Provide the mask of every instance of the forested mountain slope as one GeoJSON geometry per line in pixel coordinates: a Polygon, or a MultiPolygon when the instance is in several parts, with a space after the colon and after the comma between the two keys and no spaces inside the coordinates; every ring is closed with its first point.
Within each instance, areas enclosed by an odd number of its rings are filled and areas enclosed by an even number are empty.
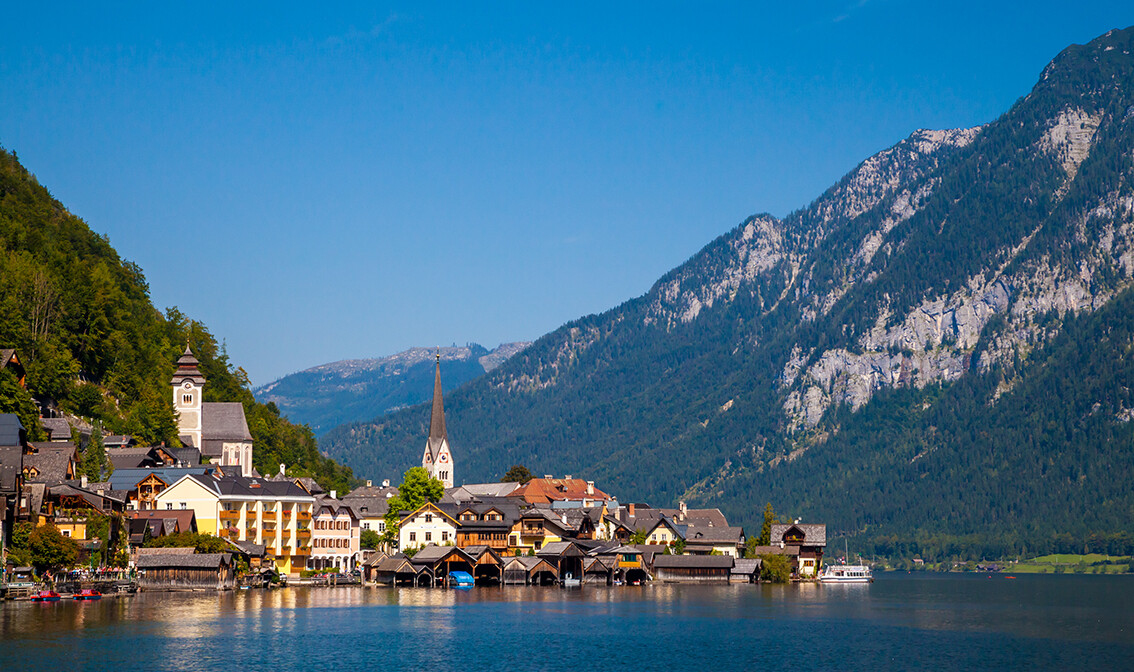
{"type": "MultiPolygon", "coordinates": [[[[536,472],[585,474],[622,496],[668,505],[683,497],[693,504],[719,506],[736,521],[752,526],[764,502],[889,548],[938,548],[949,535],[974,550],[1044,548],[1128,531],[1134,521],[1134,494],[1122,486],[1134,477],[1131,429],[1128,318],[1134,261],[1134,28],[1066,49],[1046,67],[1032,91],[998,119],[976,129],[919,132],[862,163],[811,205],[783,219],[754,215],[659,280],[648,293],[603,314],[585,317],[545,336],[495,371],[459,389],[446,400],[449,431],[462,480],[495,479],[512,464],[523,463],[536,472]]],[[[429,414],[419,407],[332,431],[321,444],[328,453],[373,477],[397,474],[418,460],[429,414]]]]}
{"type": "Polygon", "coordinates": [[[386,413],[430,400],[433,388],[435,355],[439,355],[443,363],[442,374],[444,389],[451,390],[495,368],[529,344],[521,342],[503,344],[490,351],[477,344],[439,348],[414,348],[384,358],[345,360],[325,364],[285,376],[252,391],[262,403],[274,403],[290,421],[309,425],[317,436],[343,423],[370,419],[386,413]]]}
{"type": "Polygon", "coordinates": [[[107,432],[133,434],[145,443],[178,445],[169,381],[187,341],[192,346],[207,380],[204,401],[242,401],[255,443],[254,462],[259,470],[275,474],[281,461],[298,475],[312,475],[328,488],[344,490],[355,481],[351,472],[319,454],[312,431],[281,418],[276,407],[255,402],[243,371],[233,366],[206,327],[171,308],[164,315],[152,305],[141,268],[121,259],[105,237],[97,235],[80,219],[72,214],[26,171],[14,154],[0,148],[0,348],[15,348],[27,367],[27,390],[18,387],[8,371],[0,371],[0,412],[17,412],[36,438],[40,430],[32,397],[45,404],[57,404],[60,410],[103,424],[107,432]]]}

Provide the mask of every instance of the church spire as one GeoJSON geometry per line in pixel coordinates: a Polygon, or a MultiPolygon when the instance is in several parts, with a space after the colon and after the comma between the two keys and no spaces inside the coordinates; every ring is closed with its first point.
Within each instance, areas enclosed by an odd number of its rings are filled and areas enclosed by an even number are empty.
{"type": "Polygon", "coordinates": [[[436,358],[436,363],[435,378],[429,436],[431,446],[435,440],[447,440],[447,436],[445,424],[441,378],[440,369],[440,355],[438,351],[436,358]]]}

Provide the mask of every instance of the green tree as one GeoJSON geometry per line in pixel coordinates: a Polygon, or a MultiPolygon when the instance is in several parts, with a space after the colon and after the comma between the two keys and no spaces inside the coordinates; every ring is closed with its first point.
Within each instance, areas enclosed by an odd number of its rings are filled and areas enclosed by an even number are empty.
{"type": "Polygon", "coordinates": [[[218,553],[231,552],[232,548],[224,539],[211,535],[187,531],[150,539],[144,543],[144,547],[151,548],[194,548],[196,553],[218,553]]]}
{"type": "Polygon", "coordinates": [[[107,458],[100,425],[96,424],[92,431],[90,439],[83,451],[79,470],[80,474],[85,475],[92,481],[101,481],[112,471],[112,467],[107,458]]]}
{"type": "Polygon", "coordinates": [[[761,561],[760,580],[765,582],[778,583],[787,583],[791,577],[791,564],[788,556],[776,554],[774,555],[764,555],[760,556],[761,561]]]}
{"type": "Polygon", "coordinates": [[[636,531],[631,535],[630,540],[630,544],[636,545],[645,544],[646,542],[648,532],[644,528],[636,531]]]}
{"type": "Polygon", "coordinates": [[[436,502],[444,495],[444,484],[437,479],[431,477],[423,467],[413,467],[405,472],[402,484],[398,486],[399,494],[387,500],[388,510],[385,516],[386,530],[381,540],[386,544],[397,547],[398,543],[398,535],[402,511],[413,511],[419,508],[427,502],[436,502]]]}
{"type": "Polygon", "coordinates": [[[513,482],[525,484],[531,480],[533,476],[527,467],[523,465],[513,465],[505,474],[501,479],[501,482],[513,482]]]}
{"type": "Polygon", "coordinates": [[[775,520],[775,514],[771,503],[769,501],[766,505],[763,516],[763,523],[760,536],[757,545],[766,546],[771,544],[771,530],[775,520]]]}
{"type": "Polygon", "coordinates": [[[382,537],[376,531],[369,529],[361,531],[360,540],[360,547],[364,549],[376,549],[382,542],[382,537]]]}
{"type": "Polygon", "coordinates": [[[18,384],[16,377],[11,370],[3,369],[0,373],[0,413],[15,413],[28,434],[28,439],[32,441],[44,439],[38,418],[39,415],[34,402],[29,392],[18,384]]]}
{"type": "Polygon", "coordinates": [[[31,553],[31,560],[34,567],[40,572],[73,566],[77,560],[79,550],[77,542],[73,539],[63,535],[54,524],[48,524],[34,529],[28,536],[28,548],[31,553]]]}

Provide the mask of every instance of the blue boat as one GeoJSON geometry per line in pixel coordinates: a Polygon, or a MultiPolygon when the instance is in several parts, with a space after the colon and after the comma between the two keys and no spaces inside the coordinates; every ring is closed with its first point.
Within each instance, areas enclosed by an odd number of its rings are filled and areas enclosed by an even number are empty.
{"type": "Polygon", "coordinates": [[[453,571],[449,573],[448,578],[449,585],[453,587],[472,587],[474,584],[474,577],[468,573],[463,571],[453,571]]]}

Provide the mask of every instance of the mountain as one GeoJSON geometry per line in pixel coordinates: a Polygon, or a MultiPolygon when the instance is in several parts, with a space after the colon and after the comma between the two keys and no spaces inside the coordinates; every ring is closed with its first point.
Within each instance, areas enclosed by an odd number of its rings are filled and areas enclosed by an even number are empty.
{"type": "Polygon", "coordinates": [[[439,354],[443,362],[442,377],[445,390],[451,390],[497,367],[530,343],[524,342],[502,344],[491,352],[477,344],[439,348],[413,348],[388,357],[373,359],[343,360],[299,371],[253,390],[260,403],[273,403],[293,422],[309,425],[318,435],[344,423],[366,420],[429,400],[432,394],[435,356],[439,354]]]}
{"type": "Polygon", "coordinates": [[[204,401],[242,402],[255,445],[254,466],[263,473],[275,473],[280,463],[287,464],[291,474],[314,477],[327,489],[347,490],[356,481],[350,470],[321,455],[312,432],[281,417],[276,406],[255,402],[243,371],[229,362],[227,354],[207,328],[173,308],[163,313],[153,306],[141,268],[121,258],[104,236],[99,236],[55,198],[20,163],[16,154],[0,148],[0,349],[15,349],[26,366],[26,389],[17,384],[10,370],[0,369],[0,412],[16,412],[35,438],[41,438],[36,404],[102,424],[106,432],[133,435],[146,444],[179,445],[169,383],[179,356],[190,343],[207,379],[204,401]]]}
{"type": "MultiPolygon", "coordinates": [[[[782,218],[753,215],[659,280],[647,293],[603,314],[584,317],[544,336],[502,366],[447,396],[448,427],[461,480],[496,480],[511,464],[523,463],[535,472],[584,474],[627,499],[721,507],[732,519],[754,530],[765,501],[792,515],[829,523],[832,535],[853,535],[860,548],[895,555],[1012,554],[1030,550],[1132,549],[1134,494],[1127,486],[1134,475],[1134,366],[1131,362],[1134,268],[1134,28],[1065,49],[1043,71],[1035,87],[1000,118],[972,130],[920,131],[862,163],[807,207],[782,218]]],[[[324,451],[367,475],[393,477],[418,461],[429,413],[421,406],[334,429],[320,442],[324,451]]]]}

